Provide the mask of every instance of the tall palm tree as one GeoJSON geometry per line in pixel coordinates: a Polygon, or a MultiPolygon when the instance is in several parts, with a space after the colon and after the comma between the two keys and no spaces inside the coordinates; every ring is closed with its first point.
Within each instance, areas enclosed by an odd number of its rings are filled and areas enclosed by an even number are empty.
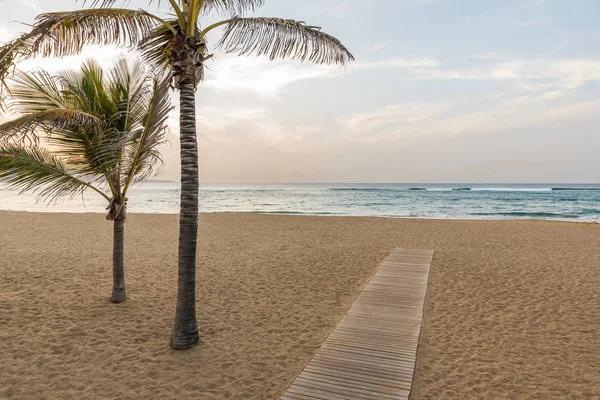
{"type": "MultiPolygon", "coordinates": [[[[337,64],[344,65],[353,60],[353,56],[339,40],[304,22],[274,18],[245,17],[247,13],[255,11],[264,4],[266,0],[168,0],[171,19],[165,19],[144,10],[135,10],[113,7],[119,0],[90,0],[93,9],[43,14],[38,17],[30,32],[0,47],[0,88],[3,76],[8,76],[17,61],[34,56],[64,56],[79,53],[85,44],[133,46],[139,48],[147,60],[168,70],[171,75],[173,85],[180,93],[181,191],[177,307],[170,347],[177,349],[187,349],[197,344],[199,340],[195,309],[195,287],[199,189],[195,89],[203,78],[205,62],[210,58],[206,38],[207,34],[219,27],[223,28],[222,36],[216,47],[226,52],[242,55],[268,55],[270,59],[285,58],[305,60],[320,64],[337,64]],[[221,21],[204,27],[201,20],[210,13],[226,17],[221,21]]],[[[168,1],[148,0],[160,4],[168,1]]]]}
{"type": "Polygon", "coordinates": [[[55,77],[42,70],[30,73],[17,72],[11,87],[12,104],[21,116],[0,126],[0,139],[4,138],[0,147],[0,181],[15,189],[36,193],[40,199],[52,202],[61,198],[70,198],[87,191],[95,192],[107,201],[107,219],[113,221],[113,287],[111,299],[112,303],[120,303],[126,300],[124,276],[124,223],[126,219],[128,189],[134,184],[154,174],[156,166],[162,163],[157,147],[165,141],[166,121],[171,110],[168,80],[159,79],[146,71],[140,62],[131,62],[121,59],[110,70],[105,71],[93,61],[84,62],[80,71],[66,71],[55,77]],[[16,135],[25,135],[33,138],[28,144],[8,139],[16,135]],[[40,145],[41,140],[47,140],[47,146],[40,145]]]}

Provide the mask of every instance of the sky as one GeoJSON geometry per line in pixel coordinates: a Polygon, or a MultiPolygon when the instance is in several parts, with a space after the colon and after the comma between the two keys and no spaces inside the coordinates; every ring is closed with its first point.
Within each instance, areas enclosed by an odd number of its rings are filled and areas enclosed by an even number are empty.
{"type": "MultiPolygon", "coordinates": [[[[600,2],[593,0],[268,0],[256,16],[273,16],[301,20],[339,38],[352,52],[357,60],[348,67],[314,65],[291,60],[270,62],[267,58],[239,57],[214,51],[215,57],[208,62],[206,75],[197,92],[197,111],[201,180],[205,182],[379,182],[600,183],[600,25],[600,2]]],[[[26,29],[38,13],[84,7],[72,0],[6,0],[0,3],[0,41],[8,40],[26,29]]],[[[121,50],[110,48],[89,48],[82,56],[58,60],[33,60],[20,65],[20,69],[45,68],[51,70],[76,67],[90,55],[108,66],[121,50]]],[[[161,179],[179,180],[177,110],[170,120],[169,144],[162,149],[165,165],[161,179]]],[[[129,7],[157,10],[145,0],[130,0],[129,7]]],[[[209,36],[209,44],[218,42],[219,30],[209,36]]],[[[216,20],[211,16],[202,21],[204,26],[216,20]]]]}

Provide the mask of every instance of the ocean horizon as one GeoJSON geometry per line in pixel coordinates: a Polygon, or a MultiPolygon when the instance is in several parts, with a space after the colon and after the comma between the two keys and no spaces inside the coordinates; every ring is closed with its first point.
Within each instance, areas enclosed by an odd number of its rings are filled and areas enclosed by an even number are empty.
{"type": "MultiPolygon", "coordinates": [[[[356,216],[439,219],[476,219],[491,220],[524,219],[563,220],[582,222],[600,222],[600,184],[543,184],[401,183],[281,183],[241,184],[228,183],[224,184],[202,184],[200,188],[200,213],[246,213],[303,215],[356,216]]],[[[106,206],[105,200],[91,192],[69,200],[59,201],[50,205],[37,201],[35,195],[22,194],[0,186],[0,210],[13,211],[46,212],[102,213],[106,206]]],[[[171,214],[179,212],[179,183],[170,181],[151,181],[130,189],[128,207],[130,213],[148,213],[171,214]]]]}

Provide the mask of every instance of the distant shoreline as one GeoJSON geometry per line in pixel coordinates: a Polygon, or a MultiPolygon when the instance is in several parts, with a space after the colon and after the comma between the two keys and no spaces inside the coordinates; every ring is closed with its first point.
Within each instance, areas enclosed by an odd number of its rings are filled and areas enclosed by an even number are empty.
{"type": "MultiPolygon", "coordinates": [[[[600,221],[551,218],[484,218],[479,219],[473,218],[438,218],[416,217],[388,216],[380,216],[372,215],[368,216],[354,215],[309,214],[291,213],[244,212],[200,212],[199,215],[256,215],[267,216],[290,217],[333,218],[372,219],[385,219],[415,221],[424,221],[485,222],[511,222],[515,221],[544,222],[598,224],[600,224],[600,221]]],[[[105,215],[105,212],[88,211],[82,212],[49,211],[45,212],[37,211],[5,210],[0,209],[0,213],[20,213],[46,215],[59,215],[63,214],[67,216],[74,215],[105,215]]],[[[141,216],[171,216],[175,217],[179,215],[178,213],[165,213],[129,212],[128,215],[141,216]]]]}

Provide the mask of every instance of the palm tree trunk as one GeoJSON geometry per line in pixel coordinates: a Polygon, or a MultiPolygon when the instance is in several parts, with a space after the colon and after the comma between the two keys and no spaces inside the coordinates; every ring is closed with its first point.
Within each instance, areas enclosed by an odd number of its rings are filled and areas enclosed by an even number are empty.
{"type": "Polygon", "coordinates": [[[178,350],[182,350],[190,348],[198,344],[199,340],[198,329],[196,318],[195,284],[198,225],[198,198],[199,190],[198,151],[196,129],[195,85],[193,79],[183,79],[178,86],[180,91],[180,132],[181,154],[181,193],[179,247],[178,276],[178,290],[176,314],[171,340],[171,348],[178,350]]]}
{"type": "Polygon", "coordinates": [[[121,217],[114,220],[113,233],[113,289],[111,298],[111,302],[116,303],[123,303],[126,299],[126,293],[124,279],[124,221],[121,217]]]}

